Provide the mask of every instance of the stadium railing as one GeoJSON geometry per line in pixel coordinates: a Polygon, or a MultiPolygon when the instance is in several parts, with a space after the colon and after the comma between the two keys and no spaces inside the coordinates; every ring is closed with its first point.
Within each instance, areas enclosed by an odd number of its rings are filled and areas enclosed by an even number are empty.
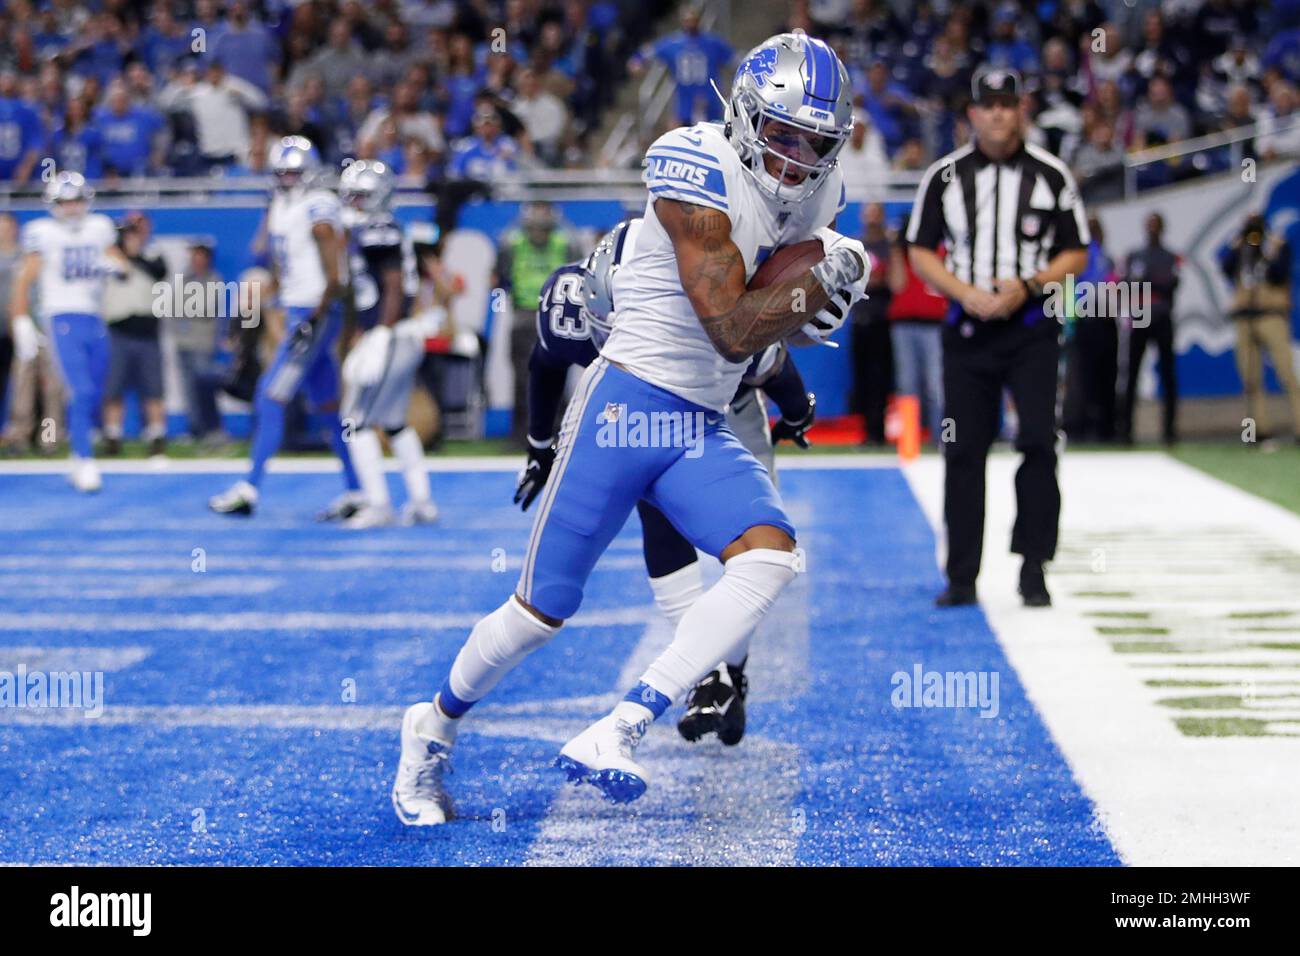
{"type": "MultiPolygon", "coordinates": [[[[1227,166],[1217,170],[1208,167],[1200,172],[1223,171],[1230,168],[1241,169],[1247,143],[1261,136],[1281,134],[1300,129],[1300,118],[1287,123],[1276,124],[1257,122],[1202,136],[1128,153],[1124,161],[1124,196],[1129,199],[1139,191],[1139,170],[1173,159],[1193,157],[1216,150],[1229,149],[1227,166]]],[[[1284,158],[1295,158],[1300,155],[1300,151],[1288,151],[1284,158]]]]}

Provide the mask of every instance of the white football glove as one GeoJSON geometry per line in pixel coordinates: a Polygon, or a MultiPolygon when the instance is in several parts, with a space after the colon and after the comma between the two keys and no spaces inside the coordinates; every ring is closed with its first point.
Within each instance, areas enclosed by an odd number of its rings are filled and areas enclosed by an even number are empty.
{"type": "Polygon", "coordinates": [[[812,341],[826,343],[830,336],[843,325],[855,303],[866,298],[866,286],[871,270],[871,260],[862,243],[823,227],[814,234],[822,241],[825,256],[811,271],[831,299],[800,331],[812,341]]]}
{"type": "Polygon", "coordinates": [[[37,358],[41,347],[45,340],[30,316],[25,314],[13,316],[11,324],[12,336],[14,344],[14,353],[19,362],[25,364],[37,358]]]}
{"type": "Polygon", "coordinates": [[[378,325],[365,333],[345,359],[342,371],[345,382],[362,388],[372,386],[379,382],[389,361],[393,330],[390,326],[378,325]]]}

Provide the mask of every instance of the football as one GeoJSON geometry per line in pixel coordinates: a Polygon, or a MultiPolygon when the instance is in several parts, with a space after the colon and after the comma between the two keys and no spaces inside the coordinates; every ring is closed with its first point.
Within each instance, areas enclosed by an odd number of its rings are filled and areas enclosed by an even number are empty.
{"type": "Polygon", "coordinates": [[[820,239],[813,238],[785,246],[778,247],[763,261],[754,274],[747,287],[750,291],[764,288],[779,282],[795,278],[812,267],[824,257],[824,250],[820,239]]]}

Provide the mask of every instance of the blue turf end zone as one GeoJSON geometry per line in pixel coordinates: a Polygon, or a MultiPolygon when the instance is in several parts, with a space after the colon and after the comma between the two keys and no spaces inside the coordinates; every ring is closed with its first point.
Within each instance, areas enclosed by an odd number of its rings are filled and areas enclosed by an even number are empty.
{"type": "MultiPolygon", "coordinates": [[[[467,722],[449,779],[459,819],[445,827],[404,829],[389,804],[401,707],[432,692],[476,616],[495,607],[513,587],[532,517],[509,507],[513,474],[437,472],[432,479],[443,518],[438,526],[356,533],[313,523],[311,514],[337,491],[338,478],[327,474],[270,474],[260,513],[247,521],[207,514],[205,498],[228,485],[229,475],[107,474],[101,495],[78,497],[60,476],[0,474],[0,670],[91,666],[105,671],[105,718],[100,721],[0,710],[0,863],[184,864],[515,864],[535,853],[567,787],[552,765],[567,727],[600,716],[597,698],[613,693],[624,663],[643,636],[653,605],[640,562],[639,527],[633,518],[593,576],[582,613],[606,616],[599,627],[575,623],[523,664],[467,722]]],[[[769,743],[797,756],[789,788],[790,863],[851,865],[990,864],[1108,865],[1120,862],[978,608],[937,612],[930,603],[940,584],[931,532],[898,470],[787,471],[781,483],[808,556],[806,684],[795,697],[773,699],[754,686],[746,746],[769,743]],[[972,709],[897,709],[891,701],[891,674],[923,670],[997,673],[1000,713],[987,720],[972,709]]],[[[655,779],[646,798],[613,808],[587,790],[602,841],[627,861],[662,859],[657,845],[709,838],[697,807],[654,807],[655,779]]],[[[744,755],[676,738],[674,709],[650,733],[678,747],[695,772],[744,755]]],[[[759,779],[739,802],[768,800],[768,781],[759,779]]],[[[575,858],[603,860],[600,845],[575,858]]]]}

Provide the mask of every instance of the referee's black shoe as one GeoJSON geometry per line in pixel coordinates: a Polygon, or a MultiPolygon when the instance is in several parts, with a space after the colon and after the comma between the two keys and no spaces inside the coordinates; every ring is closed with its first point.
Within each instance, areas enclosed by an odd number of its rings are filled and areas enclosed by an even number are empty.
{"type": "Polygon", "coordinates": [[[955,607],[973,605],[978,603],[975,585],[962,585],[950,583],[946,589],[935,598],[935,607],[955,607]]]}
{"type": "Polygon", "coordinates": [[[1051,597],[1045,585],[1042,563],[1026,559],[1022,566],[1020,574],[1019,590],[1025,607],[1051,607],[1051,597]]]}

